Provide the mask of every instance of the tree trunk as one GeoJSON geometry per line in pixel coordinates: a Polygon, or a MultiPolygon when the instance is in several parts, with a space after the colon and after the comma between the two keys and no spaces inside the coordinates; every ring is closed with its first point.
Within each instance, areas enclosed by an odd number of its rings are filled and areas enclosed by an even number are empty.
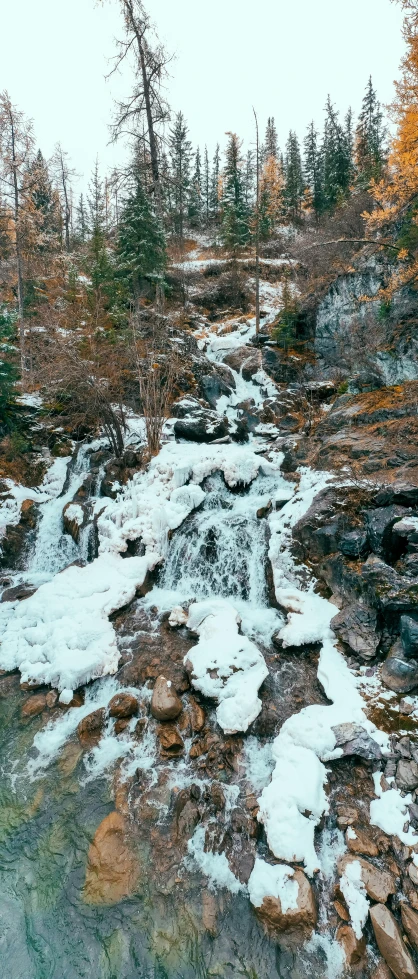
{"type": "Polygon", "coordinates": [[[136,37],[143,84],[147,121],[151,162],[151,167],[153,178],[156,210],[159,215],[161,214],[161,202],[158,153],[153,121],[150,94],[150,85],[146,70],[145,55],[143,43],[143,36],[140,31],[134,13],[132,0],[124,0],[125,8],[128,14],[129,21],[136,37]]]}
{"type": "Polygon", "coordinates": [[[25,342],[24,309],[23,275],[19,225],[20,207],[19,192],[17,174],[17,167],[14,122],[11,110],[9,114],[11,129],[12,165],[13,179],[14,203],[15,239],[15,243],[17,274],[18,321],[19,325],[20,349],[22,384],[24,387],[24,377],[26,369],[25,342]]]}
{"type": "Polygon", "coordinates": [[[256,127],[256,335],[259,335],[260,321],[260,266],[259,243],[259,134],[257,114],[253,108],[256,127]]]}

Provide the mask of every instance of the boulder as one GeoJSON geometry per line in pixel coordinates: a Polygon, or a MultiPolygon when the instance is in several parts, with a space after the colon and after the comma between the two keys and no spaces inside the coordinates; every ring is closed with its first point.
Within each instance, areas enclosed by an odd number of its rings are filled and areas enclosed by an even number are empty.
{"type": "Polygon", "coordinates": [[[368,734],[362,725],[354,723],[346,723],[332,727],[336,740],[336,747],[341,747],[343,751],[343,756],[357,756],[369,761],[376,761],[382,759],[382,753],[380,748],[376,741],[368,734]]]}
{"type": "Polygon", "coordinates": [[[86,876],[83,892],[83,896],[86,903],[98,905],[112,905],[135,893],[139,877],[139,866],[129,833],[129,825],[127,820],[120,812],[111,812],[101,823],[96,831],[88,853],[86,876]]]}
{"type": "Polygon", "coordinates": [[[406,657],[400,639],[393,646],[382,668],[381,675],[382,682],[391,690],[397,693],[404,694],[409,692],[418,686],[418,660],[406,657]]]}
{"type": "Polygon", "coordinates": [[[63,521],[64,531],[71,536],[75,543],[78,543],[81,529],[84,527],[88,519],[88,507],[84,504],[76,502],[68,502],[63,509],[63,521]]]}
{"type": "Polygon", "coordinates": [[[200,380],[200,387],[203,396],[212,408],[216,408],[216,405],[220,397],[224,396],[229,397],[233,392],[233,387],[235,387],[235,381],[231,373],[231,385],[227,384],[220,376],[214,373],[214,374],[202,376],[200,380]]]}
{"type": "Polygon", "coordinates": [[[343,948],[347,964],[351,966],[359,963],[364,957],[366,949],[366,942],[364,937],[357,938],[351,925],[347,924],[342,924],[338,926],[336,937],[343,948]]]}
{"type": "Polygon", "coordinates": [[[401,907],[401,915],[403,927],[414,947],[418,950],[418,913],[410,908],[409,906],[402,902],[401,907]]]}
{"type": "Polygon", "coordinates": [[[90,747],[99,742],[105,722],[106,712],[103,707],[94,711],[82,719],[77,726],[77,733],[80,743],[85,747],[90,747]]]}
{"type": "Polygon", "coordinates": [[[368,550],[368,537],[366,532],[359,528],[348,532],[341,536],[339,546],[342,553],[349,558],[357,559],[365,555],[368,550]]]}
{"type": "Polygon", "coordinates": [[[174,688],[171,681],[166,679],[164,676],[159,676],[156,681],[154,686],[151,703],[151,712],[154,718],[160,721],[164,721],[173,720],[178,717],[184,707],[174,688]]]}
{"type": "Polygon", "coordinates": [[[256,352],[252,354],[245,359],[242,364],[241,371],[242,376],[245,381],[250,381],[253,377],[259,371],[261,367],[261,363],[260,354],[256,352]]]}
{"type": "Polygon", "coordinates": [[[397,572],[378,557],[374,555],[370,555],[362,567],[361,572],[362,581],[369,595],[369,603],[386,613],[393,613],[398,614],[415,612],[418,604],[418,580],[409,580],[397,572]]]}
{"type": "Polygon", "coordinates": [[[175,726],[171,724],[165,724],[158,727],[157,732],[157,736],[159,740],[161,748],[163,752],[172,755],[178,755],[182,753],[184,749],[184,742],[179,732],[175,726]]]}
{"type": "Polygon", "coordinates": [[[407,658],[418,656],[418,619],[412,616],[402,615],[400,621],[400,631],[402,646],[404,654],[407,658]]]}
{"type": "Polygon", "coordinates": [[[418,486],[397,481],[379,490],[374,499],[375,505],[384,507],[395,504],[407,507],[412,507],[418,505],[418,486]]]}
{"type": "Polygon", "coordinates": [[[189,441],[208,443],[228,435],[229,429],[228,423],[226,419],[221,417],[214,412],[201,410],[200,412],[183,419],[177,419],[174,425],[174,433],[176,437],[189,441]]]}
{"type": "Polygon", "coordinates": [[[414,761],[409,761],[405,759],[401,759],[398,763],[396,771],[396,783],[399,788],[407,792],[413,791],[418,785],[418,764],[414,761]]]}
{"type": "Polygon", "coordinates": [[[385,903],[388,899],[389,895],[396,893],[396,885],[394,876],[390,872],[379,870],[368,861],[361,857],[357,857],[351,854],[345,854],[338,862],[338,871],[341,876],[343,875],[347,866],[354,861],[358,861],[361,868],[361,876],[367,895],[374,901],[385,903]]]}
{"type": "Polygon", "coordinates": [[[382,635],[377,628],[377,616],[376,611],[366,605],[352,604],[340,611],[331,621],[331,627],[339,639],[350,647],[355,654],[366,660],[375,656],[382,635]]]}
{"type": "Polygon", "coordinates": [[[40,693],[29,698],[22,706],[21,713],[22,718],[30,718],[35,717],[42,713],[47,706],[46,699],[46,694],[40,693]]]}
{"type": "Polygon", "coordinates": [[[371,976],[371,979],[393,979],[393,974],[392,972],[384,961],[381,959],[371,976]]]}
{"type": "Polygon", "coordinates": [[[363,856],[376,857],[379,855],[379,850],[377,845],[370,835],[367,832],[357,827],[355,829],[355,836],[353,832],[346,834],[346,841],[348,849],[351,853],[363,855],[363,856]]]}
{"type": "Polygon", "coordinates": [[[206,720],[206,715],[204,709],[192,698],[190,698],[190,706],[191,710],[190,717],[191,725],[193,733],[197,733],[201,732],[204,727],[206,720]]]}
{"type": "Polygon", "coordinates": [[[3,592],[1,596],[0,602],[4,602],[11,601],[11,602],[20,601],[30,597],[34,594],[37,589],[26,584],[23,583],[18,585],[6,588],[3,592]]]}
{"type": "Polygon", "coordinates": [[[384,904],[379,903],[370,909],[370,916],[378,948],[388,966],[392,971],[397,979],[418,979],[418,975],[411,956],[405,947],[399,927],[393,915],[384,904]]]}
{"type": "Polygon", "coordinates": [[[365,523],[369,542],[373,552],[384,559],[391,558],[393,544],[392,537],[392,528],[397,521],[408,514],[408,509],[396,505],[392,505],[387,507],[381,507],[366,511],[365,516],[365,523]]]}
{"type": "Polygon", "coordinates": [[[261,906],[257,908],[257,913],[270,932],[281,932],[293,929],[298,929],[311,931],[315,928],[317,921],[317,909],[312,885],[301,869],[295,869],[292,880],[298,883],[297,907],[283,911],[279,897],[265,897],[261,906]]]}
{"type": "Polygon", "coordinates": [[[110,717],[121,719],[128,718],[135,716],[138,712],[138,700],[134,695],[127,693],[121,693],[115,695],[110,701],[108,705],[108,710],[110,717]]]}

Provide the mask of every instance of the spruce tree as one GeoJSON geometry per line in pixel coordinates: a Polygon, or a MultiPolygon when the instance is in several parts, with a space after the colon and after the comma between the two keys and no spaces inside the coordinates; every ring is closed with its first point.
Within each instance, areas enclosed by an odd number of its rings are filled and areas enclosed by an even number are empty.
{"type": "Polygon", "coordinates": [[[368,186],[372,180],[378,181],[382,178],[386,162],[386,130],[383,119],[383,112],[370,76],[368,83],[356,131],[355,147],[356,163],[359,182],[364,186],[368,186]]]}
{"type": "Polygon", "coordinates": [[[166,245],[164,232],[138,176],[135,182],[135,186],[130,196],[125,200],[120,220],[117,250],[119,273],[126,282],[135,299],[139,299],[141,279],[159,279],[163,273],[166,261],[166,245]]]}
{"type": "Polygon", "coordinates": [[[202,189],[203,201],[203,217],[205,226],[209,226],[210,214],[210,192],[211,188],[209,159],[207,145],[205,148],[203,163],[202,189]]]}
{"type": "Polygon", "coordinates": [[[89,183],[87,199],[88,207],[88,220],[89,230],[92,237],[102,235],[104,235],[105,229],[106,205],[103,183],[100,177],[98,157],[96,159],[95,164],[90,182],[89,183]]]}
{"type": "Polygon", "coordinates": [[[264,160],[271,156],[277,158],[279,154],[277,130],[276,129],[274,117],[269,117],[268,119],[264,144],[263,149],[263,154],[264,160]]]}
{"type": "Polygon", "coordinates": [[[172,197],[172,220],[174,231],[182,240],[184,232],[189,203],[191,178],[190,174],[192,153],[190,140],[188,138],[188,129],[182,111],[176,115],[174,124],[169,135],[169,143],[171,163],[172,197]]]}
{"type": "Polygon", "coordinates": [[[220,146],[217,144],[213,160],[210,188],[210,216],[213,223],[218,224],[220,215],[220,146]]]}
{"type": "Polygon", "coordinates": [[[332,211],[347,198],[352,176],[352,161],[347,132],[341,125],[336,111],[328,95],[326,106],[326,117],[322,149],[324,176],[324,198],[326,210],[332,211]]]}
{"type": "Polygon", "coordinates": [[[188,211],[190,224],[192,228],[200,229],[202,224],[203,206],[202,179],[202,171],[200,149],[196,148],[195,163],[191,184],[188,211]]]}
{"type": "Polygon", "coordinates": [[[304,192],[304,184],[301,155],[298,138],[295,132],[290,131],[286,146],[285,165],[285,181],[284,198],[289,218],[296,220],[300,217],[303,196],[304,192]]]}
{"type": "Polygon", "coordinates": [[[308,194],[308,201],[314,212],[317,221],[323,212],[324,208],[323,167],[323,162],[318,143],[318,133],[312,120],[308,130],[304,142],[304,176],[308,194]]]}
{"type": "Polygon", "coordinates": [[[224,245],[235,254],[241,248],[248,244],[250,238],[249,217],[245,201],[242,170],[241,145],[237,135],[233,133],[228,133],[228,142],[226,152],[226,160],[223,175],[222,216],[222,223],[221,232],[224,245]]]}
{"type": "Polygon", "coordinates": [[[25,189],[27,204],[32,205],[32,211],[37,250],[41,251],[48,251],[57,247],[61,232],[61,217],[58,193],[53,187],[47,163],[40,149],[32,162],[28,165],[25,177],[25,189]]]}
{"type": "Polygon", "coordinates": [[[76,231],[77,237],[83,244],[86,240],[88,235],[88,224],[86,208],[84,200],[84,196],[81,192],[78,204],[76,208],[76,231]]]}

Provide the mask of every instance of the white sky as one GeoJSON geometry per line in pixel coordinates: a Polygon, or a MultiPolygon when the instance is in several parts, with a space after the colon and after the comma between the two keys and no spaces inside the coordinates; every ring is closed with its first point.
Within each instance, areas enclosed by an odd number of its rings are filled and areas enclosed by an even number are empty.
{"type": "MultiPolygon", "coordinates": [[[[226,0],[144,0],[168,49],[175,54],[168,93],[172,109],[184,111],[193,143],[207,144],[211,155],[218,139],[224,145],[226,131],[234,130],[248,142],[253,139],[252,104],[257,108],[263,133],[268,115],[275,115],[282,147],[291,126],[302,137],[312,117],[321,125],[327,92],[344,114],[350,104],[357,113],[370,72],[382,103],[390,102],[403,48],[401,33],[402,15],[397,5],[385,0],[226,0]]],[[[113,38],[122,34],[118,0],[68,0],[3,0],[1,18],[0,90],[6,88],[14,102],[34,119],[37,142],[47,157],[58,139],[69,152],[76,170],[88,177],[97,153],[103,164],[116,162],[124,152],[107,146],[113,96],[129,93],[130,74],[104,81],[114,49],[113,38]]]]}

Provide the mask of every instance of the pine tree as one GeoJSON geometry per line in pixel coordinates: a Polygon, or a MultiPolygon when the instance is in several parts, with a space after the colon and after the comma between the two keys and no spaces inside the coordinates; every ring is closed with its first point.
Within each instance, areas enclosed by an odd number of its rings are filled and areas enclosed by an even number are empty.
{"type": "Polygon", "coordinates": [[[300,215],[304,191],[304,183],[301,156],[298,138],[295,132],[290,131],[286,146],[285,167],[285,184],[284,197],[285,203],[289,217],[293,220],[297,220],[300,215]]]}
{"type": "Polygon", "coordinates": [[[326,117],[322,149],[324,178],[324,198],[326,210],[332,211],[347,198],[352,176],[352,160],[346,131],[341,125],[336,111],[328,95],[326,106],[326,117]]]}
{"type": "Polygon", "coordinates": [[[213,160],[210,188],[210,215],[211,219],[216,225],[219,222],[220,210],[220,146],[217,144],[213,160]]]}
{"type": "Polygon", "coordinates": [[[355,148],[356,163],[359,181],[364,186],[368,186],[372,180],[378,181],[382,178],[386,162],[386,131],[383,120],[383,113],[370,76],[363,102],[358,124],[356,129],[355,148]]]}
{"type": "Polygon", "coordinates": [[[226,151],[226,160],[223,175],[222,218],[222,239],[225,246],[235,254],[241,248],[248,244],[250,236],[248,211],[245,202],[243,182],[241,150],[241,143],[236,134],[228,133],[228,143],[226,151]]]}
{"type": "Polygon", "coordinates": [[[100,235],[104,235],[105,229],[106,206],[103,182],[100,178],[98,157],[96,160],[88,190],[87,200],[89,212],[89,229],[92,237],[100,235]]]}
{"type": "Polygon", "coordinates": [[[274,117],[269,117],[268,119],[265,138],[263,149],[263,163],[268,157],[272,156],[276,158],[279,156],[278,139],[274,117]]]}
{"type": "Polygon", "coordinates": [[[87,240],[88,232],[88,223],[86,209],[84,201],[84,196],[81,192],[76,210],[76,231],[78,239],[83,243],[87,240]]]}
{"type": "Polygon", "coordinates": [[[188,137],[188,129],[182,111],[176,115],[174,125],[170,131],[169,140],[171,163],[172,197],[172,219],[174,231],[182,239],[184,235],[185,224],[188,211],[190,193],[191,143],[188,137]]]}
{"type": "MultiPolygon", "coordinates": [[[[37,154],[27,167],[24,182],[24,191],[28,208],[28,217],[30,221],[30,208],[32,212],[34,240],[36,237],[36,250],[42,252],[57,248],[61,235],[61,218],[59,197],[57,191],[53,188],[48,165],[39,149],[37,154]]],[[[28,236],[28,225],[25,230],[28,236]]]]}
{"type": "Polygon", "coordinates": [[[318,144],[318,133],[312,120],[308,130],[304,142],[304,175],[307,191],[307,198],[308,206],[312,208],[318,220],[324,209],[323,164],[322,156],[318,144]]]}
{"type": "Polygon", "coordinates": [[[140,179],[137,177],[133,192],[125,201],[120,220],[117,251],[120,274],[126,281],[136,300],[140,294],[140,280],[146,278],[160,278],[164,270],[166,259],[166,247],[165,236],[159,220],[152,209],[149,196],[145,192],[140,179]]]}
{"type": "Polygon", "coordinates": [[[202,171],[200,149],[196,150],[194,171],[192,179],[190,191],[188,213],[191,227],[199,229],[202,225],[203,207],[202,178],[202,171]]]}
{"type": "Polygon", "coordinates": [[[210,177],[210,171],[208,151],[207,146],[205,146],[203,165],[202,190],[203,198],[203,216],[205,225],[208,226],[210,218],[210,186],[211,182],[210,177]]]}

